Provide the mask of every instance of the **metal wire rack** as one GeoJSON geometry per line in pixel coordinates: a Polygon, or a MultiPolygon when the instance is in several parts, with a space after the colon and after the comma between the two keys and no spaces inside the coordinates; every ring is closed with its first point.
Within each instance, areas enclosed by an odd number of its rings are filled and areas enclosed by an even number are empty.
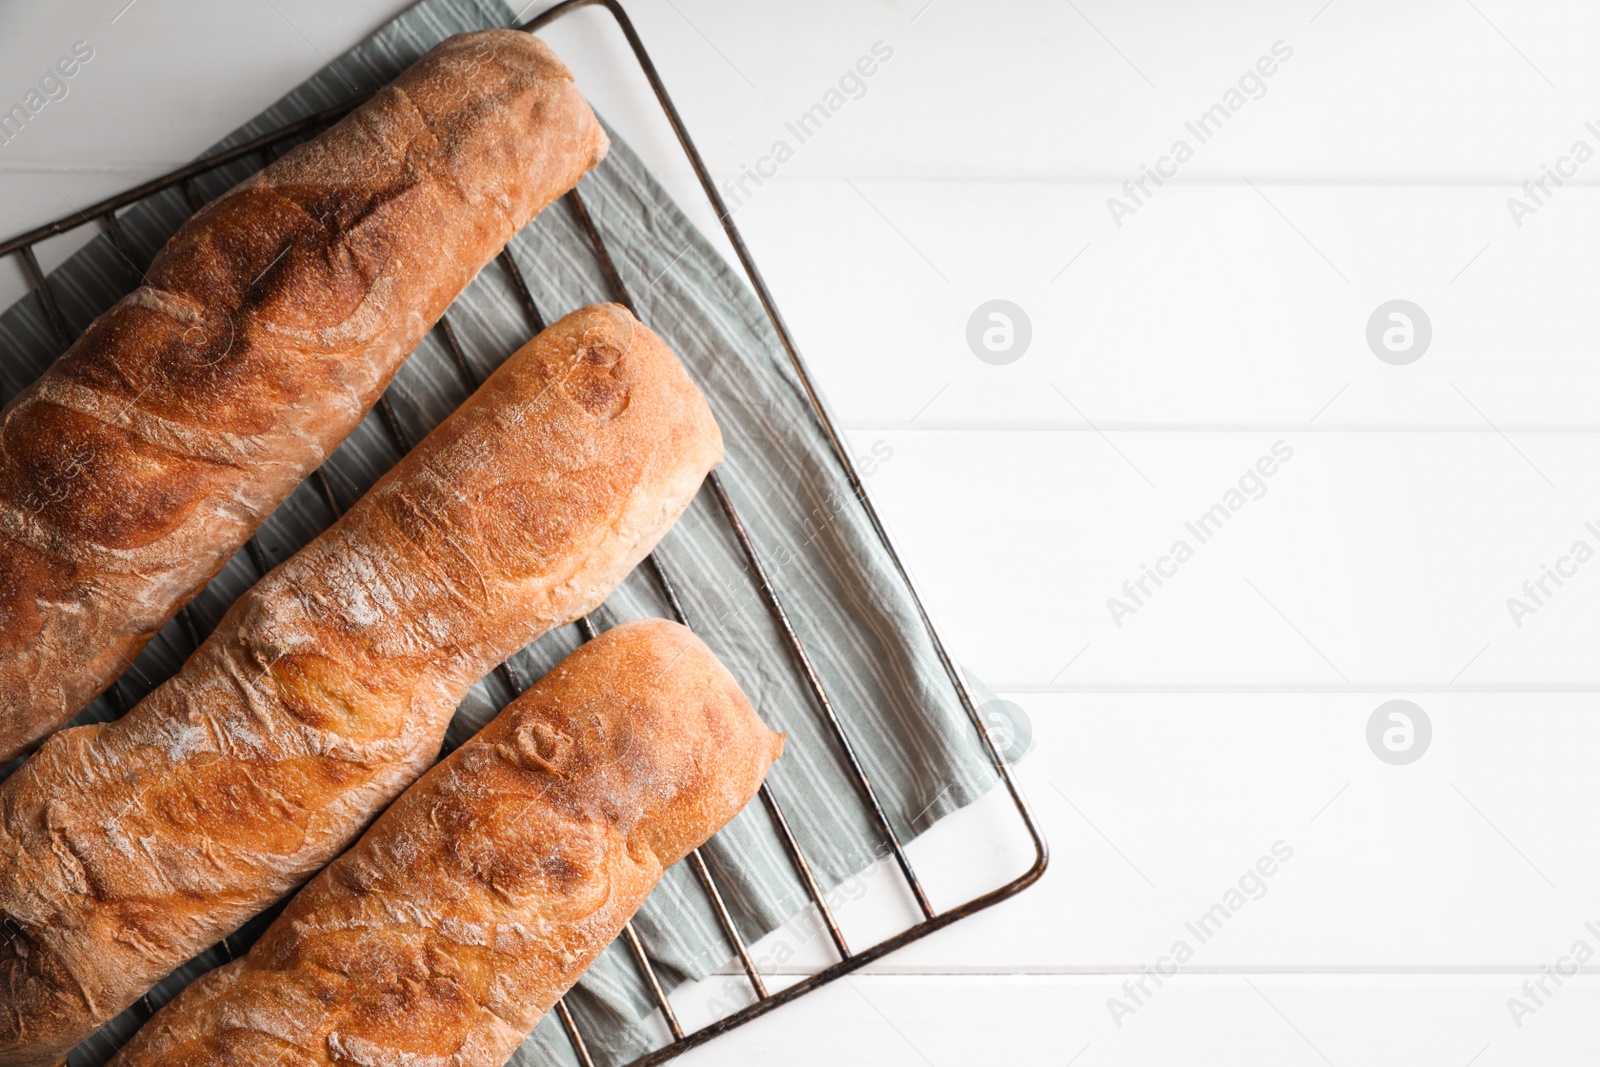
{"type": "MultiPolygon", "coordinates": [[[[564,0],[517,28],[532,33],[583,7],[602,7],[611,13],[630,46],[794,368],[819,424],[858,502],[913,600],[920,620],[1033,844],[1035,859],[1023,874],[958,906],[940,911],[932,903],[862,764],[855,745],[771,581],[764,562],[721,477],[712,471],[707,482],[809,693],[842,758],[867,813],[923,917],[912,926],[867,948],[850,947],[770,782],[759,793],[781,845],[831,941],[837,962],[777,992],[769,990],[700,850],[686,858],[753,992],[754,1002],[691,1032],[684,1031],[633,923],[622,934],[648,992],[673,1038],[628,1066],[656,1065],[844,976],[885,955],[1020,892],[1041,877],[1048,861],[1048,847],[1008,764],[982,720],[969,687],[945,649],[851,462],[768,288],[634,26],[618,0],[564,0]]],[[[364,102],[364,96],[322,111],[178,169],[50,223],[0,243],[0,256],[15,255],[58,340],[65,346],[75,341],[37,258],[35,246],[41,241],[97,222],[127,264],[133,284],[143,281],[116,212],[155,194],[180,187],[193,210],[204,205],[194,179],[230,163],[255,157],[265,166],[290,140],[331,124],[364,102]]],[[[637,312],[627,287],[580,193],[575,188],[564,199],[589,239],[614,300],[637,312]]],[[[547,325],[518,265],[507,247],[496,258],[536,334],[547,325]]],[[[469,392],[482,383],[465,356],[447,312],[434,327],[469,392]]],[[[654,553],[644,563],[678,623],[693,627],[677,592],[677,581],[654,553]]],[[[564,999],[554,1008],[581,1067],[594,1067],[588,1044],[564,999]]],[[[386,395],[376,405],[383,424],[403,454],[413,445],[386,395]]],[[[310,475],[316,489],[334,516],[342,511],[324,470],[310,475]]],[[[267,554],[253,537],[246,548],[259,577],[270,569],[267,554]]],[[[187,606],[177,616],[186,636],[198,647],[202,634],[187,606]]],[[[496,670],[514,694],[525,687],[510,661],[496,670]]],[[[119,715],[130,707],[118,681],[107,692],[119,715]]],[[[587,616],[574,624],[586,641],[600,632],[597,623],[587,616]]],[[[237,950],[227,938],[221,945],[230,958],[237,950]]]]}

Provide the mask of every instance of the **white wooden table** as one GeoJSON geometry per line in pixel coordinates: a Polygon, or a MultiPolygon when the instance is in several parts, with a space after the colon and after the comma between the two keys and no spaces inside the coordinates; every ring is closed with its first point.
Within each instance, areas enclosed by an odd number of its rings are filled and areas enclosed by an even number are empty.
{"type": "MultiPolygon", "coordinates": [[[[1018,767],[1053,845],[1054,865],[1039,887],[686,1057],[691,1064],[1540,1064],[1591,1063],[1600,1047],[1595,951],[1600,951],[1599,720],[1600,559],[1577,561],[1575,542],[1600,551],[1600,383],[1591,310],[1600,281],[1600,120],[1593,5],[1485,0],[1208,3],[634,0],[628,5],[711,165],[739,196],[738,220],[854,446],[883,460],[868,482],[954,651],[1030,718],[1037,746],[1018,767]],[[993,298],[1014,302],[1031,321],[1031,347],[1006,366],[980,361],[965,339],[969,315],[993,298]],[[1391,766],[1368,748],[1368,717],[1393,698],[1424,708],[1433,736],[1420,760],[1391,766]],[[1424,309],[1432,343],[1405,366],[1378,359],[1365,336],[1373,311],[1398,298],[1424,309]],[[804,143],[785,124],[830,101],[839,105],[804,143]],[[877,46],[872,75],[827,94],[877,46]],[[1187,527],[1220,503],[1203,539],[1187,527]]],[[[80,39],[95,55],[0,154],[0,233],[10,234],[185,161],[401,8],[400,2],[73,0],[0,10],[0,105],[9,106],[80,39]]],[[[594,102],[692,206],[701,201],[612,29],[594,13],[552,35],[594,102]]],[[[939,890],[948,902],[1014,871],[1022,850],[994,836],[1004,818],[985,808],[960,814],[917,846],[928,864],[966,856],[939,890]]],[[[864,879],[853,921],[868,932],[893,921],[889,880],[864,879]]],[[[786,945],[774,984],[825,961],[818,945],[786,945]]],[[[716,979],[679,1000],[687,1019],[714,1009],[716,979]]],[[[23,290],[6,263],[0,301],[23,290]]]]}

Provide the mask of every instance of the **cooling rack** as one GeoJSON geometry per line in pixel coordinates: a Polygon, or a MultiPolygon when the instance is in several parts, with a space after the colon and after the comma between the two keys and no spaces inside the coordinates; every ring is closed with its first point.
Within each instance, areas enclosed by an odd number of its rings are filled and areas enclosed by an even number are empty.
{"type": "MultiPolygon", "coordinates": [[[[683,1029],[637,929],[630,923],[620,935],[672,1040],[633,1061],[629,1067],[659,1064],[842,977],[887,954],[1015,895],[1041,878],[1048,861],[1048,846],[1003,754],[985,726],[969,686],[944,647],[865,490],[768,287],[642,41],[619,0],[565,0],[517,28],[533,33],[584,7],[604,7],[619,26],[716,215],[803,388],[813,414],[858,503],[915,605],[917,616],[1033,846],[1035,859],[1023,874],[956,907],[936,909],[880,801],[853,740],[769,576],[761,553],[718,472],[709,475],[708,487],[747,564],[761,598],[782,637],[789,658],[835,746],[884,853],[890,857],[922,917],[914,925],[866,947],[851,947],[770,782],[758,794],[780,844],[826,931],[836,959],[830,966],[780,990],[769,990],[727,906],[721,887],[699,849],[686,859],[753,994],[753,1002],[692,1031],[683,1029]]],[[[257,159],[265,166],[288,142],[332,124],[363,102],[363,96],[320,111],[0,243],[0,256],[16,256],[55,336],[65,347],[75,340],[34,250],[40,241],[86,226],[100,226],[139,280],[131,249],[115,213],[156,194],[180,187],[194,211],[204,204],[194,179],[236,161],[257,159]]],[[[638,312],[600,230],[576,188],[564,199],[588,239],[614,300],[638,312]]],[[[507,247],[497,257],[534,334],[547,325],[520,268],[507,247]]],[[[694,627],[678,593],[678,579],[654,553],[643,564],[678,623],[694,627]]],[[[465,356],[447,311],[435,328],[465,386],[472,391],[481,383],[465,356]]],[[[596,1064],[575,1015],[562,1000],[554,1010],[581,1067],[596,1064]]],[[[413,444],[386,395],[376,405],[382,424],[403,453],[413,444]]],[[[323,470],[311,474],[314,486],[335,516],[342,509],[323,470]]],[[[267,555],[254,537],[246,545],[258,577],[270,570],[267,555]]],[[[509,660],[496,670],[514,694],[526,687],[509,660]]],[[[187,606],[177,616],[187,636],[198,646],[202,635],[187,606]]],[[[129,708],[119,679],[107,692],[119,714],[129,708]]],[[[599,633],[595,621],[585,617],[574,624],[586,641],[599,633]]],[[[238,951],[228,939],[221,946],[230,957],[238,951]]]]}

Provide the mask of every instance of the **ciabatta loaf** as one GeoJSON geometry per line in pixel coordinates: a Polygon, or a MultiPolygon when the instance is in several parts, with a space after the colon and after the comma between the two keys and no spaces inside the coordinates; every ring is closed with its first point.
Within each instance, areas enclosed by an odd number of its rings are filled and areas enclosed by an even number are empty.
{"type": "Polygon", "coordinates": [[[358,843],[302,889],[246,957],[200,978],[151,1019],[114,1062],[114,1067],[303,1067],[311,1065],[435,1065],[501,1067],[540,1018],[615,937],[666,870],[729,820],[752,798],[783,742],[763,725],[728,673],[695,635],[674,623],[655,620],[619,626],[583,646],[396,801],[358,843]]]}
{"type": "Polygon", "coordinates": [[[50,1063],[167,973],[294,888],[349,845],[367,822],[436,758],[447,722],[470,685],[535,637],[596,607],[670,527],[721,455],[721,437],[704,399],[666,345],[618,305],[600,305],[567,315],[518,352],[335,525],[247,592],[180,672],[116,722],[70,729],[54,736],[0,787],[0,924],[10,936],[0,943],[0,1063],[13,1067],[50,1063]]]}
{"type": "Polygon", "coordinates": [[[536,37],[507,29],[451,37],[325,134],[295,149],[196,214],[158,254],[141,287],[100,317],[68,352],[0,414],[0,762],[13,758],[70,718],[105,688],[188,599],[208,582],[278,505],[354,428],[405,359],[467,283],[540,209],[572,187],[605,153],[608,140],[561,62],[536,37]]]}

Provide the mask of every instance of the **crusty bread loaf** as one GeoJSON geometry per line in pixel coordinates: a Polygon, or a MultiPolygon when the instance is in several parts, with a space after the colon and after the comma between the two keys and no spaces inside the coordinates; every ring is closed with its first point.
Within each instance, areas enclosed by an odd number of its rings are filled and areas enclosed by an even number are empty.
{"type": "Polygon", "coordinates": [[[497,30],[449,38],[331,130],[289,153],[202,210],[175,235],[153,263],[142,286],[111,309],[0,417],[0,762],[14,757],[74,715],[110,683],[179,607],[208,582],[287,495],[355,427],[409,353],[468,282],[539,210],[573,186],[606,152],[607,139],[564,66],[543,43],[523,32],[497,30]]]}
{"type": "Polygon", "coordinates": [[[0,924],[18,933],[0,946],[0,1062],[12,1067],[50,1062],[171,970],[283,895],[348,846],[364,824],[435,759],[447,723],[469,685],[533,638],[596,607],[668,529],[721,456],[721,436],[704,399],[665,344],[618,305],[598,305],[569,314],[517,353],[334,526],[248,591],[179,673],[116,722],[70,729],[53,736],[0,789],[0,924]]]}
{"type": "Polygon", "coordinates": [[[300,892],[246,957],[200,978],[151,1019],[114,1062],[114,1067],[302,1067],[328,1064],[501,1067],[541,1017],[615,937],[666,869],[708,838],[751,800],[783,742],[763,725],[727,671],[697,637],[676,623],[652,620],[620,626],[583,646],[395,802],[360,841],[300,892]]]}

